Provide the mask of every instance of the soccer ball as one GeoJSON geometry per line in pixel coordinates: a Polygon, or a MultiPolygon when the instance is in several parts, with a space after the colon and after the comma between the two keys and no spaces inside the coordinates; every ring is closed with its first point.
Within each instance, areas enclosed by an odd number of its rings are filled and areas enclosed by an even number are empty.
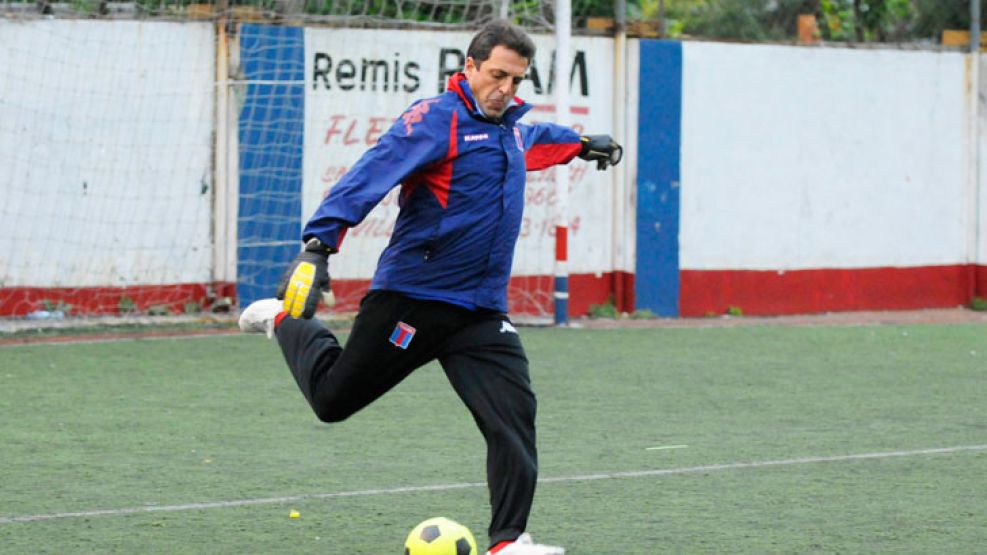
{"type": "Polygon", "coordinates": [[[404,555],[478,555],[475,539],[468,528],[456,522],[444,517],[435,517],[424,521],[416,526],[409,534],[405,543],[404,555]]]}

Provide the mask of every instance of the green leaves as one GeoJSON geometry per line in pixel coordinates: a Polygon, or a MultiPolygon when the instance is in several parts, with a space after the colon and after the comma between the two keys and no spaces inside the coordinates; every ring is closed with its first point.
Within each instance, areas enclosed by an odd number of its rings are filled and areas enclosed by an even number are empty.
{"type": "Polygon", "coordinates": [[[662,0],[628,0],[628,20],[655,20],[661,17],[661,3],[664,8],[665,29],[669,37],[686,36],[701,38],[751,41],[790,41],[795,39],[798,15],[814,14],[818,19],[821,38],[828,42],[938,42],[944,29],[967,29],[970,23],[969,0],[662,0]]]}

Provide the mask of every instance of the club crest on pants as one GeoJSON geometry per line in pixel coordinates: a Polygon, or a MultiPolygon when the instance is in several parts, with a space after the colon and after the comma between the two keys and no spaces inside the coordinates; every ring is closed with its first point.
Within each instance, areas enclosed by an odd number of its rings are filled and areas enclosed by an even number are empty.
{"type": "Polygon", "coordinates": [[[416,332],[416,328],[399,321],[391,334],[389,341],[396,346],[402,349],[407,349],[416,332]]]}

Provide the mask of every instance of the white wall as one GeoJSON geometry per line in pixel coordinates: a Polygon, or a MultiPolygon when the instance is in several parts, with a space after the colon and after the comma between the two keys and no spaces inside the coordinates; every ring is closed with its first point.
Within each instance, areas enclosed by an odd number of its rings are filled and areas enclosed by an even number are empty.
{"type": "Polygon", "coordinates": [[[964,101],[964,56],[959,53],[741,45],[685,42],[683,64],[681,265],[683,269],[793,269],[932,265],[966,263],[968,222],[966,218],[967,106],[964,101]]]}
{"type": "MultiPolygon", "coordinates": [[[[640,39],[629,39],[625,42],[623,55],[625,66],[622,73],[627,82],[623,88],[624,98],[615,98],[615,122],[613,135],[616,141],[624,146],[624,157],[619,165],[610,169],[614,174],[614,228],[612,240],[614,245],[614,270],[633,274],[636,266],[636,216],[638,149],[638,132],[640,73],[640,39]],[[623,126],[616,118],[623,114],[623,126]]],[[[618,79],[620,75],[615,75],[614,80],[618,79]]]]}
{"type": "MultiPolygon", "coordinates": [[[[786,269],[932,265],[987,261],[987,100],[980,94],[980,144],[971,146],[969,71],[962,53],[689,43],[683,45],[681,268],[686,269],[786,269]],[[979,180],[971,179],[972,155],[980,151],[979,180]]],[[[56,20],[21,22],[2,20],[0,32],[0,286],[69,287],[210,281],[212,274],[229,278],[234,258],[212,261],[212,160],[216,69],[214,31],[210,23],[56,20]]],[[[354,124],[354,137],[364,139],[372,117],[385,126],[414,99],[438,93],[439,51],[444,48],[466,49],[469,33],[307,29],[306,34],[306,120],[304,219],[343,170],[354,162],[368,144],[323,141],[333,116],[343,116],[342,129],[354,124]],[[312,79],[315,51],[357,61],[364,58],[417,63],[421,88],[395,94],[318,88],[312,79]]],[[[633,212],[615,222],[614,199],[634,207],[634,186],[613,195],[615,172],[598,173],[579,160],[569,208],[581,224],[570,235],[570,271],[595,274],[616,268],[633,271],[633,212]]],[[[613,40],[576,37],[572,47],[586,54],[590,94],[583,98],[575,88],[572,105],[587,109],[572,119],[588,133],[614,130],[613,40]]],[[[515,274],[551,275],[554,243],[548,204],[529,203],[530,233],[519,242],[515,274]]],[[[351,232],[333,273],[339,278],[369,278],[387,237],[351,232]]],[[[628,42],[626,182],[635,183],[637,43],[628,42]]],[[[518,95],[541,107],[553,104],[548,85],[552,38],[539,35],[536,61],[545,89],[539,95],[527,81],[518,95]]],[[[236,122],[230,117],[229,176],[235,186],[236,122]]],[[[551,191],[552,182],[533,173],[528,186],[532,197],[551,191]]],[[[390,203],[370,216],[392,221],[397,209],[390,203]]],[[[527,121],[551,120],[550,111],[533,111],[527,121]]]]}
{"type": "Polygon", "coordinates": [[[978,103],[977,127],[973,130],[974,146],[979,156],[972,162],[977,178],[972,185],[971,202],[975,203],[972,212],[972,216],[976,222],[973,230],[975,259],[976,264],[987,265],[987,57],[981,54],[977,56],[979,63],[979,72],[976,98],[978,103]]]}
{"type": "Polygon", "coordinates": [[[20,21],[0,20],[0,249],[0,286],[71,287],[198,282],[209,282],[212,248],[210,229],[212,204],[211,173],[215,59],[212,24],[120,21],[20,21]]]}

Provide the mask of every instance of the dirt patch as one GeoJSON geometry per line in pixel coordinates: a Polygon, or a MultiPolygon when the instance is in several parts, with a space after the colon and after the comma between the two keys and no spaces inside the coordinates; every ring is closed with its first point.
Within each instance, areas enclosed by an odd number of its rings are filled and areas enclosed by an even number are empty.
{"type": "MultiPolygon", "coordinates": [[[[744,317],[723,316],[712,318],[601,319],[579,318],[571,320],[571,327],[590,329],[681,328],[756,326],[768,325],[779,326],[853,326],[917,324],[987,324],[987,313],[962,308],[903,311],[867,311],[767,317],[744,317]]],[[[142,326],[138,329],[107,329],[94,325],[91,329],[75,328],[64,330],[58,335],[31,335],[23,333],[30,327],[21,327],[19,332],[6,337],[0,336],[0,347],[12,345],[86,343],[126,340],[148,340],[168,338],[228,335],[240,333],[234,324],[235,314],[222,319],[210,319],[209,324],[225,324],[225,327],[186,327],[179,329],[155,329],[154,325],[142,326]]],[[[333,315],[333,319],[324,321],[334,331],[347,332],[353,318],[342,318],[343,315],[333,315]]],[[[543,318],[529,321],[522,316],[514,321],[520,325],[551,326],[551,321],[543,318]]]]}
{"type": "MultiPolygon", "coordinates": [[[[125,340],[148,340],[172,338],[229,335],[240,335],[237,320],[239,313],[230,313],[222,315],[158,317],[107,317],[75,318],[58,321],[44,321],[40,322],[20,319],[11,319],[0,322],[0,347],[13,345],[91,343],[125,340]]],[[[327,312],[319,316],[325,325],[334,331],[348,331],[352,324],[352,315],[338,315],[327,312]]]]}
{"type": "Polygon", "coordinates": [[[13,345],[91,343],[125,340],[148,340],[183,337],[213,336],[220,335],[231,335],[238,334],[240,330],[226,329],[175,330],[157,330],[150,329],[138,331],[106,332],[94,333],[74,333],[62,335],[46,336],[39,336],[21,335],[4,338],[0,338],[0,347],[13,345]]]}
{"type": "Polygon", "coordinates": [[[875,325],[987,323],[987,312],[974,311],[964,308],[930,309],[907,311],[877,311],[841,312],[807,315],[796,315],[765,317],[741,316],[743,317],[723,316],[711,318],[647,319],[636,320],[628,318],[614,319],[593,319],[585,318],[574,320],[572,326],[593,329],[628,328],[660,328],[721,327],[769,325],[794,326],[852,326],[875,325]]]}

